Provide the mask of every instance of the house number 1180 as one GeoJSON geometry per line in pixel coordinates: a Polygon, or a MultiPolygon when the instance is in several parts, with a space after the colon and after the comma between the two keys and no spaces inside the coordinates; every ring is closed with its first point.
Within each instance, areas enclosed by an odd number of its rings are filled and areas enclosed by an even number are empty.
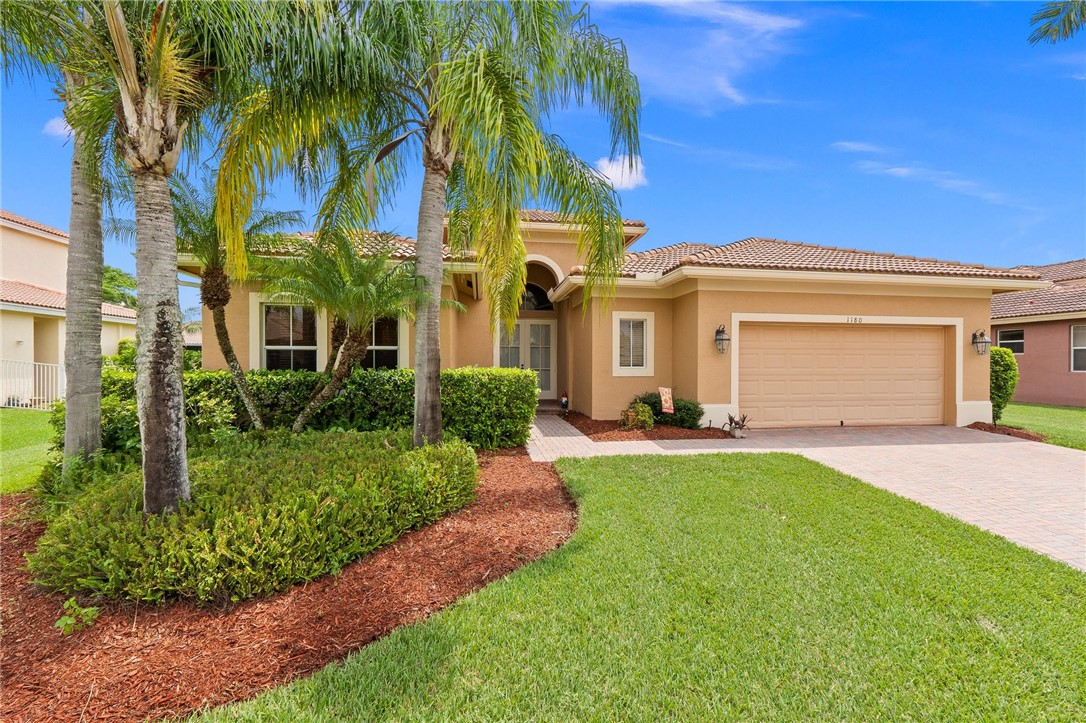
{"type": "Polygon", "coordinates": [[[846,318],[846,323],[862,323],[863,321],[862,317],[856,317],[850,316],[846,318]]]}

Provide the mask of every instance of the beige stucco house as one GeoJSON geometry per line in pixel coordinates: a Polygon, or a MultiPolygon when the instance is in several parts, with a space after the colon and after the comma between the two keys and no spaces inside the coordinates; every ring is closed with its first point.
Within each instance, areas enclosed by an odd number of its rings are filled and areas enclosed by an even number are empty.
{"type": "MultiPolygon", "coordinates": [[[[465,311],[443,310],[441,346],[442,367],[472,365],[523,366],[537,371],[542,400],[568,395],[571,408],[598,419],[615,419],[635,395],[663,386],[705,405],[704,423],[722,424],[728,413],[748,413],[756,427],[912,424],[959,425],[991,420],[988,359],[973,348],[972,333],[989,330],[992,293],[1046,286],[1032,270],[1012,270],[756,238],[721,245],[685,243],[628,254],[612,300],[584,299],[583,272],[577,252],[577,230],[549,211],[527,211],[522,226],[528,254],[528,286],[514,334],[492,333],[478,265],[470,258],[446,258],[448,280],[443,293],[464,305],[465,311]]],[[[237,288],[227,311],[228,326],[244,368],[323,368],[329,352],[329,323],[318,312],[265,297],[256,283],[237,288]]],[[[412,326],[402,319],[377,323],[367,366],[411,366],[413,342],[412,326]]],[[[625,221],[627,247],[648,232],[643,221],[625,221]]],[[[203,355],[205,368],[225,367],[215,344],[208,344],[203,355]]],[[[411,239],[400,239],[395,257],[410,258],[415,250],[411,239]]],[[[190,258],[181,266],[198,272],[190,258]]]]}
{"type": "MultiPolygon", "coordinates": [[[[65,297],[68,243],[67,233],[0,209],[0,368],[0,403],[8,406],[34,404],[63,396],[63,369],[65,337],[65,297]]],[[[102,304],[102,354],[116,354],[118,340],[135,336],[136,311],[111,304],[102,304]]]]}

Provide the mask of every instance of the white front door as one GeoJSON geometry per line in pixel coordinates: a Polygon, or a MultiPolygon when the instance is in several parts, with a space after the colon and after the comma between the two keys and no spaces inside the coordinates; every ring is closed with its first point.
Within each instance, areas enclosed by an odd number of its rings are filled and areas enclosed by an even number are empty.
{"type": "Polygon", "coordinates": [[[497,363],[499,367],[529,369],[537,373],[541,399],[557,399],[557,393],[555,381],[556,339],[556,322],[552,320],[519,320],[516,325],[511,336],[502,330],[497,351],[497,363]]]}

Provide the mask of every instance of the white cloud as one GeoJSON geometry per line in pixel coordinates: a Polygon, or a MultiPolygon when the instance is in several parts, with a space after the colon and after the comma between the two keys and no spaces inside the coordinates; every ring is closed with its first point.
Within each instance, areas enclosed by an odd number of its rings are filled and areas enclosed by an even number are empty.
{"type": "Polygon", "coordinates": [[[729,3],[650,0],[602,4],[604,10],[621,5],[651,7],[662,19],[649,27],[611,23],[626,42],[632,68],[639,78],[645,96],[673,101],[708,112],[724,107],[779,102],[750,88],[749,76],[769,66],[789,50],[789,40],[793,34],[805,27],[805,20],[785,14],[729,3]]]}
{"type": "Polygon", "coordinates": [[[42,134],[50,136],[68,139],[72,136],[72,129],[61,115],[50,119],[45,123],[41,130],[42,134]]]}
{"type": "Polygon", "coordinates": [[[940,189],[979,199],[990,204],[1024,209],[1034,211],[1038,210],[1004,193],[990,189],[980,182],[963,177],[951,171],[932,169],[922,165],[913,163],[901,165],[894,165],[866,160],[855,163],[855,168],[864,174],[883,175],[901,179],[917,181],[930,184],[940,189]]]}
{"type": "Polygon", "coordinates": [[[881,154],[888,153],[889,149],[870,143],[859,141],[839,141],[831,144],[831,147],[839,151],[845,152],[864,153],[881,154]]]}
{"type": "Polygon", "coordinates": [[[644,172],[644,165],[639,157],[632,160],[626,155],[620,155],[613,159],[605,158],[598,159],[595,165],[598,172],[611,183],[616,190],[630,190],[642,186],[649,185],[644,172]]]}

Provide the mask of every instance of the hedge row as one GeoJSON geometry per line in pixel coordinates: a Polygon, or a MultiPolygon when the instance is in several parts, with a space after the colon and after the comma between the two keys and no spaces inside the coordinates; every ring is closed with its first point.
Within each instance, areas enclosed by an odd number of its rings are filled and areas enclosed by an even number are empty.
{"type": "Polygon", "coordinates": [[[191,456],[192,502],[182,504],[179,514],[143,517],[140,469],[129,456],[118,470],[116,459],[99,459],[77,468],[74,489],[71,474],[42,487],[49,522],[27,564],[37,582],[66,595],[83,594],[107,598],[157,602],[169,599],[190,599],[202,603],[220,603],[267,595],[339,570],[369,552],[470,502],[474,497],[478,471],[474,450],[460,440],[411,450],[409,433],[309,432],[297,435],[280,430],[236,436],[191,456]]]}
{"type": "MultiPolygon", "coordinates": [[[[441,375],[444,432],[464,440],[474,447],[489,448],[515,447],[526,443],[535,412],[538,392],[535,374],[526,370],[474,367],[444,370],[441,375]]],[[[348,379],[341,391],[312,418],[309,428],[319,430],[339,429],[363,431],[409,428],[413,427],[414,373],[412,369],[358,370],[348,379]]],[[[222,428],[250,429],[251,424],[229,372],[223,371],[196,371],[183,374],[188,432],[193,435],[206,435],[222,428]]],[[[327,378],[319,373],[302,371],[251,371],[246,375],[256,403],[268,428],[289,427],[316,389],[327,378]]],[[[103,371],[103,443],[107,452],[138,448],[139,436],[135,404],[134,373],[108,369],[103,371]]],[[[59,438],[63,438],[63,412],[53,414],[53,423],[59,438]]]]}

